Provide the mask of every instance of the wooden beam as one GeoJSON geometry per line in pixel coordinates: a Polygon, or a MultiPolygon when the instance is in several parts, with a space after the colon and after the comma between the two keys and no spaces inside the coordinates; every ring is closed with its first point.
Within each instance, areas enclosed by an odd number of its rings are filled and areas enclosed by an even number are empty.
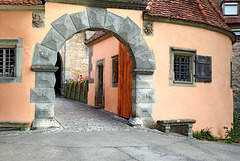
{"type": "Polygon", "coordinates": [[[39,12],[37,13],[45,12],[45,6],[43,5],[34,5],[30,6],[18,5],[0,5],[0,12],[4,11],[8,11],[10,12],[15,11],[32,12],[39,12]]]}
{"type": "Polygon", "coordinates": [[[61,3],[67,4],[80,5],[88,6],[92,7],[107,8],[112,8],[125,9],[140,10],[144,10],[146,8],[147,4],[143,4],[139,3],[139,0],[128,0],[130,1],[122,0],[46,0],[46,2],[61,3]]]}

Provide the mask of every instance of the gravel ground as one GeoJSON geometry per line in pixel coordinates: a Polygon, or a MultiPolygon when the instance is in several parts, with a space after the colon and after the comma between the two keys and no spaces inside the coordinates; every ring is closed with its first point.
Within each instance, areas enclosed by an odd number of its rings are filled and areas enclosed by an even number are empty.
{"type": "Polygon", "coordinates": [[[76,131],[129,131],[134,128],[127,125],[127,119],[123,118],[120,117],[115,114],[105,110],[101,109],[97,109],[92,106],[76,101],[64,98],[57,97],[55,103],[55,119],[63,126],[63,130],[71,132],[76,131]]]}
{"type": "MultiPolygon", "coordinates": [[[[23,135],[27,134],[46,133],[51,133],[60,131],[67,132],[74,132],[95,131],[141,131],[155,133],[163,134],[162,132],[155,129],[151,129],[140,127],[132,127],[127,124],[128,120],[108,111],[102,109],[98,109],[94,107],[80,102],[65,98],[60,97],[56,97],[55,102],[55,120],[62,126],[59,128],[39,129],[35,130],[21,131],[0,131],[0,136],[7,135],[23,135]]],[[[183,137],[182,135],[176,134],[170,134],[173,135],[183,137]]]]}

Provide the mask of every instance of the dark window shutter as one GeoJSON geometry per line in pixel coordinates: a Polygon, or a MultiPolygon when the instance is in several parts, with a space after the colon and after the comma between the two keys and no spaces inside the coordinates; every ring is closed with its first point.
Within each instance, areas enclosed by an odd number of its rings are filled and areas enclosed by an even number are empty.
{"type": "Polygon", "coordinates": [[[196,55],[196,64],[195,62],[196,66],[196,71],[195,75],[196,77],[195,81],[198,82],[212,82],[212,57],[208,56],[204,56],[196,55]]]}

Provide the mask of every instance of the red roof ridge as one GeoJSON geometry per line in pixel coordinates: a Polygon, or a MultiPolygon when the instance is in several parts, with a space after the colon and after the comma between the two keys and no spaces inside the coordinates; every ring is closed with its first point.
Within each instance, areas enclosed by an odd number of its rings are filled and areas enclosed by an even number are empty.
{"type": "Polygon", "coordinates": [[[145,10],[149,10],[148,11],[152,9],[152,1],[149,1],[147,4],[147,6],[145,10]]]}
{"type": "Polygon", "coordinates": [[[223,21],[225,21],[225,20],[221,13],[220,12],[215,6],[211,0],[208,0],[211,5],[218,14],[223,21]]]}
{"type": "Polygon", "coordinates": [[[204,9],[199,0],[196,0],[197,5],[201,12],[204,17],[208,16],[207,15],[203,9],[204,9]]]}

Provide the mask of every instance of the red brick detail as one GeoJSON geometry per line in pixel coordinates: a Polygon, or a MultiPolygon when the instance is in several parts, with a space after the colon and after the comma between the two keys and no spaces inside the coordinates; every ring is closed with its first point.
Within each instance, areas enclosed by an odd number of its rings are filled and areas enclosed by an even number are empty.
{"type": "Polygon", "coordinates": [[[27,6],[34,5],[38,5],[42,4],[42,0],[0,0],[0,5],[29,5],[27,6]]]}

